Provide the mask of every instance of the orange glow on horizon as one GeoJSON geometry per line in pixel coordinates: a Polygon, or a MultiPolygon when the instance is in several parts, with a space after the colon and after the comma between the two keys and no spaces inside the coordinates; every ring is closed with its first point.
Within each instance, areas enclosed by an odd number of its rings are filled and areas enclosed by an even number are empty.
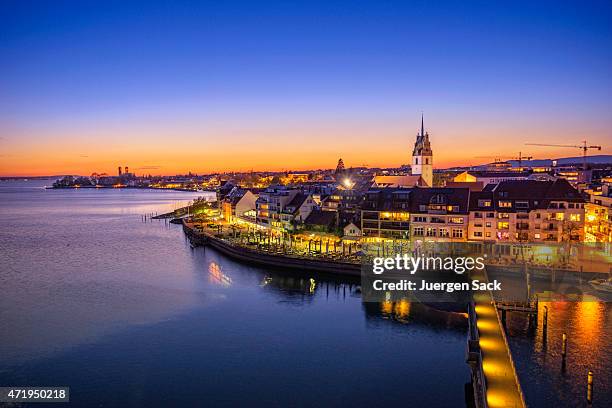
{"type": "MultiPolygon", "coordinates": [[[[324,152],[307,157],[279,153],[283,158],[274,160],[267,156],[246,158],[242,156],[238,158],[226,157],[210,157],[204,154],[200,160],[188,154],[182,159],[178,157],[169,157],[157,160],[148,160],[144,157],[133,156],[118,160],[105,157],[101,157],[90,162],[69,159],[60,155],[51,158],[40,155],[32,154],[29,159],[19,160],[10,160],[5,158],[0,165],[0,176],[7,177],[27,177],[70,174],[88,176],[93,173],[106,173],[110,175],[116,175],[118,165],[124,166],[128,165],[133,173],[137,175],[169,175],[193,173],[200,174],[234,172],[247,172],[334,169],[339,158],[343,158],[347,168],[356,167],[361,167],[365,164],[371,168],[396,168],[405,164],[411,164],[408,159],[403,160],[392,152],[384,155],[389,160],[373,160],[356,155],[325,153],[324,152]],[[345,158],[354,155],[353,163],[345,158]],[[151,161],[157,164],[150,166],[151,161]]],[[[434,155],[434,169],[473,166],[488,163],[487,159],[478,161],[468,158],[438,158],[434,155]]],[[[555,156],[542,156],[546,158],[555,156]]]]}
{"type": "MultiPolygon", "coordinates": [[[[229,126],[212,129],[201,129],[195,125],[147,127],[128,124],[123,127],[82,128],[76,125],[64,131],[57,129],[2,129],[2,133],[10,136],[0,138],[0,176],[26,176],[75,174],[87,176],[94,172],[115,175],[118,166],[129,166],[131,171],[137,174],[168,175],[192,173],[200,174],[239,171],[271,171],[333,169],[340,157],[348,167],[398,167],[403,164],[410,164],[412,151],[417,131],[404,123],[381,123],[372,122],[347,125],[335,123],[301,124],[297,123],[273,125],[265,124],[253,124],[253,129],[229,126]]],[[[578,149],[532,147],[523,145],[527,141],[576,143],[575,134],[560,136],[553,125],[546,135],[515,137],[520,131],[510,127],[501,129],[481,128],[476,130],[466,127],[464,123],[453,121],[453,126],[433,124],[430,135],[434,156],[434,168],[477,165],[493,161],[477,157],[516,154],[520,151],[537,159],[580,156],[578,149]]],[[[593,138],[592,143],[605,145],[598,154],[612,154],[612,150],[601,140],[593,138]]]]}

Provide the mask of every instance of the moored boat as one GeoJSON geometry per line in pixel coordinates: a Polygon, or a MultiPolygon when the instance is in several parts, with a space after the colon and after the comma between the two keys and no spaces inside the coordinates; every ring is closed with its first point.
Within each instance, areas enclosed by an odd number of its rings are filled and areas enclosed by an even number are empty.
{"type": "Polygon", "coordinates": [[[590,284],[592,288],[599,292],[610,293],[612,293],[612,277],[605,279],[596,279],[589,281],[589,285],[590,284]]]}

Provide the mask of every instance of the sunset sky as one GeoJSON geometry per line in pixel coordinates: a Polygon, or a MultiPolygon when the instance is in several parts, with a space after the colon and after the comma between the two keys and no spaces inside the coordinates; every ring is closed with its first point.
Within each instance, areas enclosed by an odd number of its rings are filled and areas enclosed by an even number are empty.
{"type": "Polygon", "coordinates": [[[399,1],[157,2],[152,0],[144,2],[1,1],[0,9],[0,175],[88,174],[95,172],[115,173],[117,165],[127,165],[137,173],[166,174],[236,170],[332,168],[341,156],[347,166],[396,166],[409,161],[422,110],[432,143],[435,167],[483,163],[477,156],[511,156],[522,152],[540,158],[578,156],[579,149],[526,147],[525,142],[575,144],[586,138],[590,143],[604,145],[603,154],[612,154],[612,1],[595,2],[399,1]]]}

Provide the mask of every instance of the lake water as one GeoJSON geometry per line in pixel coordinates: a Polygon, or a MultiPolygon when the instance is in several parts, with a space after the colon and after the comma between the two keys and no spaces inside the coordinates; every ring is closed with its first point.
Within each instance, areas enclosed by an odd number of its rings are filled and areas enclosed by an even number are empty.
{"type": "Polygon", "coordinates": [[[509,313],[507,319],[507,333],[515,364],[528,405],[535,407],[612,407],[612,304],[589,301],[587,302],[565,302],[543,303],[539,305],[538,327],[529,328],[528,320],[522,313],[509,313]],[[594,374],[594,386],[593,405],[588,405],[586,399],[587,375],[590,369],[594,374]],[[568,334],[567,353],[565,368],[562,363],[562,333],[568,334]],[[543,306],[548,306],[548,326],[546,338],[543,334],[543,306]]]}
{"type": "MultiPolygon", "coordinates": [[[[112,406],[133,407],[262,405],[271,406],[392,406],[465,407],[469,371],[465,361],[466,322],[462,316],[435,311],[419,304],[363,304],[353,281],[338,281],[312,274],[268,270],[237,263],[210,249],[191,248],[179,227],[160,221],[143,221],[143,214],[170,211],[198,195],[185,192],[140,190],[44,190],[49,181],[0,182],[0,386],[71,386],[71,406],[112,406]],[[316,279],[312,290],[310,278],[316,279]]],[[[548,336],[545,342],[539,325],[531,331],[524,316],[513,313],[508,314],[508,337],[529,407],[586,406],[586,372],[595,371],[594,407],[612,407],[612,344],[611,305],[589,302],[549,304],[548,336]],[[561,334],[569,333],[569,349],[565,369],[561,365],[561,334]]]]}
{"type": "Polygon", "coordinates": [[[354,282],[327,280],[315,275],[273,271],[237,263],[210,249],[191,248],[179,227],[161,221],[143,222],[142,214],[167,211],[195,197],[185,192],[110,189],[46,190],[41,187],[51,181],[0,182],[0,249],[0,386],[71,386],[71,406],[111,406],[134,407],[263,405],[270,406],[392,406],[465,407],[466,384],[470,376],[465,360],[466,322],[461,316],[431,310],[419,304],[402,303],[394,306],[362,303],[354,282]],[[317,282],[311,291],[310,277],[317,282]]]}

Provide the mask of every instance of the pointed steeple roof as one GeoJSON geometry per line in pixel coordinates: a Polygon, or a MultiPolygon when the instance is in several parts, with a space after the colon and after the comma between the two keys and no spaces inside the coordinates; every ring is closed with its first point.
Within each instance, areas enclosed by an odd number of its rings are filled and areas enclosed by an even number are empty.
{"type": "Polygon", "coordinates": [[[422,112],[421,128],[420,132],[417,136],[413,152],[413,156],[417,156],[421,155],[425,156],[429,156],[433,155],[429,139],[429,136],[427,132],[425,132],[424,125],[424,118],[422,112]]]}
{"type": "Polygon", "coordinates": [[[425,135],[424,126],[424,116],[422,111],[421,130],[420,136],[424,136],[425,135]]]}

